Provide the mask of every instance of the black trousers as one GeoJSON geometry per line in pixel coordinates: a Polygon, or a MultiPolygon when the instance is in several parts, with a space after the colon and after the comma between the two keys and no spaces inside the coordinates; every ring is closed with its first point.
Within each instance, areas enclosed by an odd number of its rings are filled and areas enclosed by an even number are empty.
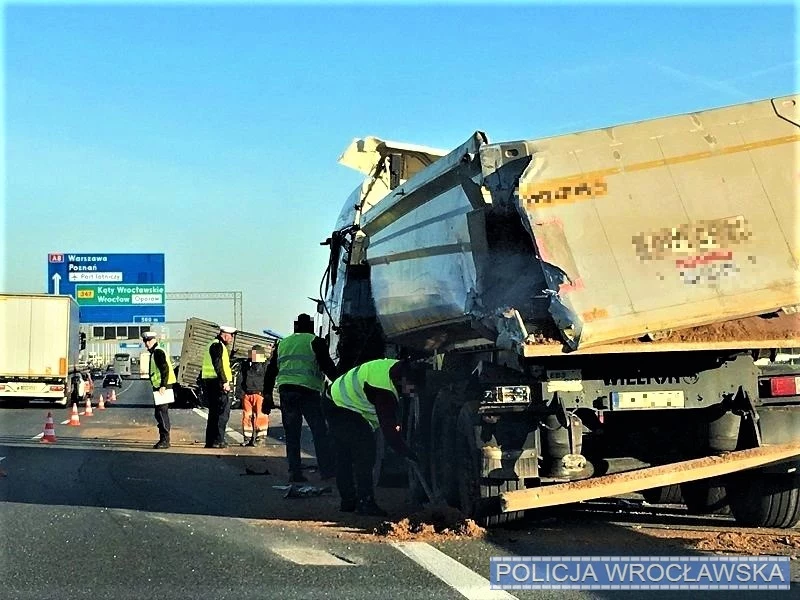
{"type": "Polygon", "coordinates": [[[321,404],[321,396],[319,392],[301,386],[289,385],[284,385],[279,388],[282,421],[286,438],[287,461],[290,473],[300,474],[301,470],[301,434],[304,417],[312,433],[319,469],[321,477],[328,477],[334,475],[335,463],[334,454],[321,404]]]}
{"type": "Polygon", "coordinates": [[[323,397],[323,405],[330,427],[336,453],[336,482],[342,501],[365,500],[373,497],[373,469],[376,457],[376,452],[374,432],[370,424],[356,412],[336,406],[331,399],[323,397]]]}
{"type": "Polygon", "coordinates": [[[159,439],[169,441],[170,435],[169,404],[164,404],[155,406],[154,415],[157,423],[159,434],[159,439]]]}
{"type": "Polygon", "coordinates": [[[203,390],[204,398],[208,407],[208,418],[205,441],[205,445],[220,444],[225,443],[225,433],[230,415],[230,400],[227,393],[222,390],[219,380],[203,380],[203,390]]]}

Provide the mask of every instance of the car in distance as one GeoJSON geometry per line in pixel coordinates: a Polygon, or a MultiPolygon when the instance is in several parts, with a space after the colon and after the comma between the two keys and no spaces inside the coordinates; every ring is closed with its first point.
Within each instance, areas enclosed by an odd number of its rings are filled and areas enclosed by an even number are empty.
{"type": "Polygon", "coordinates": [[[119,374],[114,373],[110,373],[105,375],[103,379],[103,384],[102,384],[104,388],[109,387],[117,387],[121,388],[123,383],[122,379],[119,374]]]}

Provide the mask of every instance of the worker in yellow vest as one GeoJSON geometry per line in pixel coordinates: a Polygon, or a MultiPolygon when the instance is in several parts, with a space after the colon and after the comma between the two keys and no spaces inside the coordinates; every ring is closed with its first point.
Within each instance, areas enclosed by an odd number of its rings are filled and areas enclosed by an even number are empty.
{"type": "MultiPolygon", "coordinates": [[[[167,391],[172,389],[176,379],[170,358],[164,350],[158,346],[157,334],[147,331],[142,334],[142,341],[150,354],[149,375],[154,394],[154,403],[156,398],[156,392],[161,396],[166,396],[167,391]]],[[[155,404],[155,416],[159,433],[159,441],[152,447],[156,449],[170,448],[170,432],[169,405],[173,400],[169,401],[165,398],[164,402],[155,404]]]]}
{"type": "Polygon", "coordinates": [[[375,430],[380,428],[387,444],[401,456],[418,463],[418,459],[402,437],[398,418],[400,395],[411,395],[415,393],[413,368],[409,360],[379,359],[367,362],[350,370],[335,380],[322,401],[330,427],[336,451],[336,481],[341,501],[340,510],[344,512],[357,512],[364,515],[383,516],[387,514],[375,501],[374,494],[373,467],[376,459],[375,430]]]}
{"type": "MultiPolygon", "coordinates": [[[[332,381],[337,375],[336,367],[330,357],[327,342],[313,333],[313,321],[308,314],[300,314],[294,324],[294,333],[279,341],[272,354],[266,373],[263,396],[265,403],[271,402],[273,389],[277,384],[280,400],[280,407],[286,440],[286,449],[290,484],[309,481],[302,473],[300,441],[303,417],[305,419],[312,434],[321,479],[334,478],[335,470],[333,451],[321,405],[321,394],[326,376],[332,381]]],[[[267,403],[265,410],[268,414],[272,407],[267,403]]]]}
{"type": "Polygon", "coordinates": [[[230,362],[230,355],[228,347],[233,342],[233,335],[236,331],[234,327],[222,326],[217,337],[208,346],[203,359],[201,375],[203,394],[208,410],[208,417],[205,442],[205,448],[226,448],[225,433],[230,414],[230,402],[229,393],[232,389],[233,379],[230,362]]]}

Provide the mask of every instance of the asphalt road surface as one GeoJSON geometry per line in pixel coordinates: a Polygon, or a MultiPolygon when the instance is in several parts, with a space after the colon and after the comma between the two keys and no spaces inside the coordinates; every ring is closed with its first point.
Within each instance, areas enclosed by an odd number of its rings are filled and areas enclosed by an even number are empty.
{"type": "MultiPolygon", "coordinates": [[[[490,530],[482,540],[438,536],[400,541],[374,535],[380,520],[339,513],[335,492],[314,498],[287,499],[277,487],[287,481],[279,411],[271,415],[269,448],[240,448],[239,411],[232,411],[228,450],[204,449],[204,410],[171,409],[173,448],[153,451],[157,435],[148,381],[126,381],[115,402],[89,416],[82,414],[79,428],[67,425],[70,410],[46,405],[0,406],[0,597],[4,599],[83,598],[139,599],[388,598],[498,599],[651,597],[656,598],[694,598],[698,592],[532,591],[491,591],[488,584],[490,556],[648,555],[696,555],[706,553],[747,553],[748,547],[735,548],[725,536],[733,533],[751,541],[769,538],[780,554],[797,555],[786,532],[737,529],[725,518],[692,518],[679,507],[654,509],[637,503],[635,511],[621,512],[619,501],[537,514],[511,526],[490,530]],[[48,410],[54,415],[57,442],[48,445],[40,441],[48,410]],[[696,544],[699,538],[729,542],[702,552],[696,544]]],[[[409,511],[402,488],[380,488],[378,498],[396,521],[409,511]]],[[[797,594],[800,571],[793,560],[791,592],[724,592],[726,598],[787,598],[797,594]]],[[[314,464],[309,434],[304,431],[304,463],[314,464]]],[[[318,484],[314,470],[308,469],[310,481],[318,484]]]]}

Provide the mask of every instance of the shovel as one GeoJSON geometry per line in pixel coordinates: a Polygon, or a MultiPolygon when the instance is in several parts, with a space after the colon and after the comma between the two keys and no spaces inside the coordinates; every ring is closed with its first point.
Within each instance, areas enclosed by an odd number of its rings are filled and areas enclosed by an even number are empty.
{"type": "Polygon", "coordinates": [[[428,499],[428,504],[430,508],[436,508],[440,509],[449,507],[447,503],[442,497],[435,496],[419,467],[417,463],[412,461],[408,461],[420,484],[424,492],[428,499]]]}

